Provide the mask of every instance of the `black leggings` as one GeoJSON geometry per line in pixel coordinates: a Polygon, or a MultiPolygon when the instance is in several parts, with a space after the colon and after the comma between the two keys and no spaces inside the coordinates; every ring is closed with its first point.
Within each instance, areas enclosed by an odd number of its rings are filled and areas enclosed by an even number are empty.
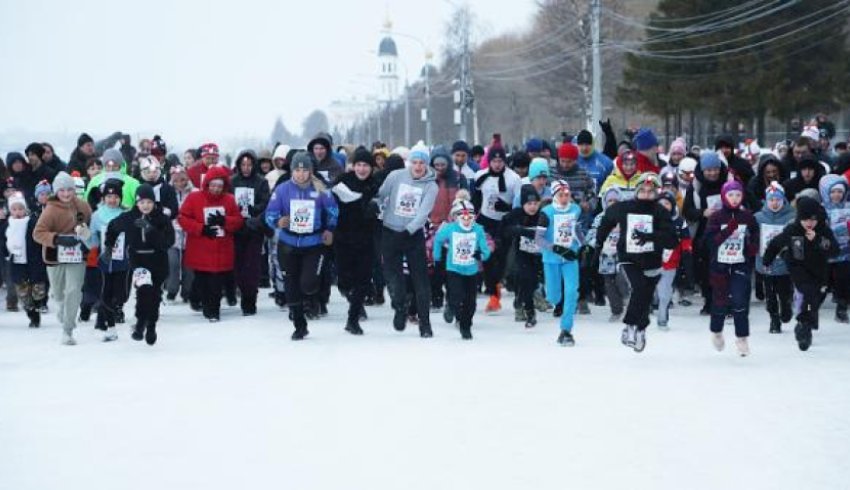
{"type": "Polygon", "coordinates": [[[205,318],[218,318],[220,315],[220,306],[223,288],[227,276],[231,272],[211,272],[195,271],[194,281],[192,288],[192,295],[197,295],[203,306],[203,314],[205,318]]]}
{"type": "Polygon", "coordinates": [[[475,275],[468,276],[459,274],[451,271],[447,271],[448,296],[449,302],[461,329],[467,329],[471,327],[476,307],[477,279],[475,275]]]}
{"type": "Polygon", "coordinates": [[[319,293],[322,283],[323,272],[326,264],[326,259],[323,246],[318,246],[303,248],[297,248],[281,243],[278,248],[278,253],[282,267],[286,272],[286,298],[291,311],[294,324],[296,328],[304,328],[307,324],[304,312],[304,301],[319,293]]]}
{"type": "Polygon", "coordinates": [[[357,319],[363,304],[364,298],[369,290],[373,264],[373,247],[371,241],[363,246],[339,242],[334,245],[338,278],[338,285],[340,292],[349,300],[349,320],[357,319]]]}
{"type": "Polygon", "coordinates": [[[660,279],[660,274],[653,277],[649,277],[644,274],[644,270],[633,264],[629,263],[623,263],[622,267],[628,277],[631,287],[631,293],[623,322],[628,325],[635,325],[640,330],[645,330],[650,322],[649,315],[657,283],[660,279]]]}

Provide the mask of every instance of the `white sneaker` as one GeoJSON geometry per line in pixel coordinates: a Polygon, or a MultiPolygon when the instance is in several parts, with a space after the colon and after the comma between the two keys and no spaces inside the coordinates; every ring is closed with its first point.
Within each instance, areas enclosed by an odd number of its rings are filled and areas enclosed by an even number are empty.
{"type": "Polygon", "coordinates": [[[118,337],[116,328],[114,327],[109,327],[104,333],[103,340],[104,342],[108,342],[112,341],[117,340],[118,337]]]}
{"type": "Polygon", "coordinates": [[[716,350],[719,352],[723,350],[725,346],[725,341],[722,332],[712,333],[712,342],[716,350]]]}
{"type": "Polygon", "coordinates": [[[63,332],[62,340],[62,344],[65,345],[71,346],[76,345],[76,342],[72,334],[73,333],[63,332]]]}
{"type": "Polygon", "coordinates": [[[621,343],[628,347],[634,347],[635,343],[636,327],[633,325],[626,325],[623,330],[621,334],[621,343]]]}
{"type": "Polygon", "coordinates": [[[646,343],[646,333],[645,329],[641,330],[636,329],[634,336],[634,343],[633,345],[634,351],[640,353],[645,349],[646,343]]]}
{"type": "Polygon", "coordinates": [[[736,339],[736,346],[739,353],[741,357],[745,357],[749,355],[750,352],[748,344],[748,341],[746,337],[740,337],[736,339]]]}

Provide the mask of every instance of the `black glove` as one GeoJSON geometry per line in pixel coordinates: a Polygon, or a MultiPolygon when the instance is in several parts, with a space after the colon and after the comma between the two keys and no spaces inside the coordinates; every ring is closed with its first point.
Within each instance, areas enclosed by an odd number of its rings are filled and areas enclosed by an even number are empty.
{"type": "Polygon", "coordinates": [[[612,126],[609,117],[605,122],[601,121],[602,120],[598,121],[600,126],[604,133],[608,134],[612,134],[613,132],[612,126]]]}
{"type": "Polygon", "coordinates": [[[506,202],[501,199],[497,199],[495,203],[494,204],[494,209],[499,212],[508,212],[512,210],[512,206],[511,204],[506,202]]]}
{"type": "Polygon", "coordinates": [[[473,258],[480,261],[482,256],[481,252],[480,250],[476,250],[473,254],[473,258]]]}
{"type": "Polygon", "coordinates": [[[214,226],[225,226],[225,216],[218,212],[214,213],[216,214],[211,214],[207,219],[207,225],[214,226]]]}
{"type": "Polygon", "coordinates": [[[253,217],[254,215],[255,217],[256,210],[254,206],[248,206],[247,209],[248,215],[253,217]]]}
{"type": "Polygon", "coordinates": [[[632,238],[638,246],[644,246],[647,242],[652,241],[652,234],[647,232],[643,232],[638,230],[634,230],[632,234],[632,238]]]}
{"type": "Polygon", "coordinates": [[[73,247],[79,245],[80,241],[76,236],[72,235],[56,235],[54,239],[54,244],[58,246],[69,247],[73,247]]]}
{"type": "Polygon", "coordinates": [[[574,261],[578,259],[576,252],[569,248],[563,247],[558,245],[554,245],[552,251],[564,259],[568,261],[574,261]]]}
{"type": "Polygon", "coordinates": [[[153,227],[150,222],[150,221],[142,217],[137,219],[134,222],[134,226],[135,226],[145,232],[148,232],[153,227]]]}
{"type": "Polygon", "coordinates": [[[113,248],[111,247],[103,247],[100,254],[100,258],[103,262],[108,263],[110,263],[112,259],[113,252],[113,248]]]}
{"type": "Polygon", "coordinates": [[[215,238],[219,235],[217,229],[210,225],[205,225],[202,231],[202,235],[211,238],[215,238]]]}

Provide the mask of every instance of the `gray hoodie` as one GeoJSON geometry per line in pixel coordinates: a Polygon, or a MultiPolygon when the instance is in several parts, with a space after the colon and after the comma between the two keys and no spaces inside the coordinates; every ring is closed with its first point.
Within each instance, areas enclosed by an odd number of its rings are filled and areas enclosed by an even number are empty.
{"type": "Polygon", "coordinates": [[[411,235],[422,229],[428,219],[434,205],[438,191],[438,187],[436,183],[436,175],[432,167],[428,167],[424,176],[419,179],[414,179],[409,168],[405,168],[393,171],[387,176],[378,193],[379,202],[387,201],[383,216],[383,223],[386,228],[398,232],[406,231],[411,235]]]}

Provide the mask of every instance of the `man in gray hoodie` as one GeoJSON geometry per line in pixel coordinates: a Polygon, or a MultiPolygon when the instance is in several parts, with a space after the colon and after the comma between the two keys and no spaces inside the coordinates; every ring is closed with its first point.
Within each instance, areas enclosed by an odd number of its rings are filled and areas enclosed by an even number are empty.
{"type": "Polygon", "coordinates": [[[385,277],[391,297],[394,314],[393,326],[398,331],[404,331],[406,324],[406,301],[407,293],[402,261],[406,258],[415,294],[421,337],[428,338],[433,336],[429,318],[430,298],[430,285],[427,273],[425,238],[423,229],[433,208],[438,191],[435,172],[428,164],[430,160],[427,150],[414,147],[409,156],[409,167],[391,172],[382,185],[377,196],[379,203],[385,203],[383,218],[382,251],[385,277]]]}

